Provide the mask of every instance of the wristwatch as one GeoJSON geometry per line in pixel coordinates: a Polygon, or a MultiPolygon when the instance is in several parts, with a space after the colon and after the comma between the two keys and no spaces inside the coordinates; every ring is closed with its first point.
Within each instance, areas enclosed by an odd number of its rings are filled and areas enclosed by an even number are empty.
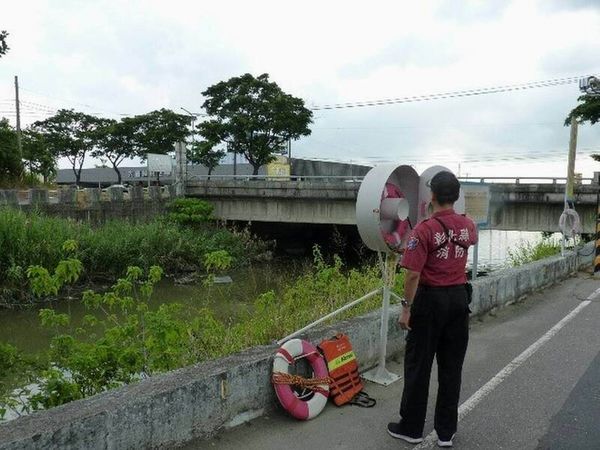
{"type": "Polygon", "coordinates": [[[411,302],[410,304],[407,300],[403,299],[402,298],[401,302],[400,302],[403,307],[410,308],[411,306],[411,302]]]}

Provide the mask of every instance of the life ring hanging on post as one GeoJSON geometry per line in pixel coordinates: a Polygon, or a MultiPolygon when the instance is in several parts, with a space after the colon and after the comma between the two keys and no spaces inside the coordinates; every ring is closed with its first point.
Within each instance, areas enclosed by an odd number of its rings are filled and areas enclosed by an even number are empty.
{"type": "Polygon", "coordinates": [[[559,219],[559,228],[565,237],[569,238],[573,238],[576,234],[580,234],[582,230],[580,219],[578,213],[574,209],[570,208],[566,208],[561,215],[559,219]]]}
{"type": "Polygon", "coordinates": [[[330,380],[324,358],[312,344],[304,340],[298,339],[291,339],[282,345],[276,353],[273,363],[272,381],[274,385],[276,394],[282,406],[294,417],[300,420],[306,420],[314,418],[322,411],[326,404],[329,396],[329,388],[330,380]],[[290,374],[290,368],[298,359],[306,358],[313,371],[313,378],[304,378],[300,376],[290,374]],[[291,387],[298,386],[313,391],[313,395],[307,400],[300,399],[291,387]]]}

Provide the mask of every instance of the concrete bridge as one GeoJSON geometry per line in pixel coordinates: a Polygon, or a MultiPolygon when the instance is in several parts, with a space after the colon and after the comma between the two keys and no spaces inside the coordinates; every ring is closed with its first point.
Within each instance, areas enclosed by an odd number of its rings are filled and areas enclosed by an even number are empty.
{"type": "MultiPolygon", "coordinates": [[[[215,205],[216,216],[222,220],[281,223],[355,225],[355,202],[362,178],[344,176],[332,177],[305,177],[289,180],[247,177],[243,179],[227,177],[208,179],[192,179],[187,182],[186,195],[206,199],[215,205]]],[[[508,183],[498,182],[505,179],[471,179],[464,184],[467,191],[470,184],[481,185],[481,182],[494,181],[490,185],[490,228],[502,230],[540,231],[553,232],[558,231],[558,219],[563,210],[564,198],[564,185],[556,178],[514,179],[508,183]]],[[[577,184],[575,190],[576,208],[580,215],[586,233],[595,233],[596,208],[598,184],[577,184]]],[[[467,197],[467,214],[476,206],[467,197]]]]}

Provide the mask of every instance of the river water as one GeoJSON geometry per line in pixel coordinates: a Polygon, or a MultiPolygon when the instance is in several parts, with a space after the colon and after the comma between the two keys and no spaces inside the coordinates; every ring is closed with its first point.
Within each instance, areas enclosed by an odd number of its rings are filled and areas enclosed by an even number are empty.
{"type": "MultiPolygon", "coordinates": [[[[492,230],[480,230],[479,235],[479,257],[478,264],[480,269],[491,271],[500,269],[506,266],[508,263],[509,250],[515,248],[524,243],[538,243],[541,239],[541,233],[537,232],[506,231],[492,230]]],[[[469,252],[468,264],[471,265],[473,258],[473,252],[472,248],[469,252]]],[[[557,233],[550,238],[558,240],[561,234],[557,233]]]]}
{"type": "MultiPolygon", "coordinates": [[[[164,303],[180,303],[199,308],[207,307],[214,311],[217,317],[223,320],[235,320],[236,315],[243,311],[246,306],[261,294],[272,289],[277,289],[291,282],[295,275],[303,272],[308,261],[304,260],[275,260],[255,266],[245,267],[231,271],[228,275],[233,282],[227,283],[217,283],[209,287],[200,284],[190,285],[180,285],[169,279],[162,280],[155,288],[150,304],[152,308],[164,303]]],[[[27,352],[37,352],[48,347],[50,334],[45,328],[41,327],[38,315],[39,309],[52,307],[59,313],[68,313],[72,318],[71,326],[74,330],[84,316],[90,312],[80,300],[81,295],[74,295],[72,300],[65,299],[40,307],[18,310],[0,310],[0,342],[10,343],[27,352]]]]}
{"type": "MultiPolygon", "coordinates": [[[[226,284],[216,284],[208,288],[202,285],[179,285],[170,280],[165,280],[156,287],[152,300],[152,305],[156,306],[162,303],[178,302],[199,307],[209,307],[222,320],[232,320],[262,293],[272,289],[276,290],[292,281],[305,270],[305,266],[311,262],[306,259],[283,258],[260,265],[242,268],[228,274],[234,282],[226,284]]],[[[0,342],[8,342],[27,352],[37,352],[48,347],[50,333],[39,325],[38,308],[21,310],[0,310],[0,342]]],[[[538,242],[541,237],[540,233],[495,231],[484,230],[480,232],[479,255],[479,268],[485,270],[497,270],[506,264],[509,249],[518,245],[522,242],[538,242]]],[[[77,296],[72,300],[62,300],[51,305],[60,313],[71,313],[74,328],[88,312],[77,296]]],[[[472,251],[470,251],[469,264],[472,259],[472,251]]]]}

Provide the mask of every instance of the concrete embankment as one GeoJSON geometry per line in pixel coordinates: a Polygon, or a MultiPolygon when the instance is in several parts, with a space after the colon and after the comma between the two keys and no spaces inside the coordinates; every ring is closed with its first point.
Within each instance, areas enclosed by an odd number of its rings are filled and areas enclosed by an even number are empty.
{"type": "MultiPolygon", "coordinates": [[[[175,447],[195,438],[211,435],[224,427],[234,426],[277,407],[276,399],[269,381],[272,359],[276,346],[254,347],[243,353],[170,372],[96,396],[49,410],[40,412],[0,425],[0,450],[62,448],[110,449],[175,447]]],[[[481,314],[501,305],[516,301],[532,292],[565,279],[579,268],[591,264],[591,247],[581,251],[590,256],[582,257],[572,253],[564,257],[554,257],[517,268],[500,271],[493,275],[474,282],[474,296],[471,308],[475,314],[481,314]]],[[[349,333],[363,370],[376,364],[379,332],[379,313],[375,312],[315,330],[304,337],[314,342],[339,332],[349,333]]],[[[390,324],[388,350],[390,356],[398,355],[403,347],[403,334],[393,319],[390,324]]],[[[398,307],[392,307],[392,318],[398,314],[398,307]]]]}
{"type": "Polygon", "coordinates": [[[140,186],[131,187],[127,192],[123,192],[122,188],[110,188],[103,190],[96,188],[88,188],[80,190],[72,188],[66,188],[55,191],[50,191],[46,189],[30,189],[26,191],[8,190],[0,190],[0,207],[10,207],[27,212],[38,211],[50,216],[66,218],[97,225],[116,219],[128,219],[134,222],[139,221],[146,221],[164,213],[167,203],[177,197],[174,184],[165,187],[151,186],[146,191],[140,186]]]}

